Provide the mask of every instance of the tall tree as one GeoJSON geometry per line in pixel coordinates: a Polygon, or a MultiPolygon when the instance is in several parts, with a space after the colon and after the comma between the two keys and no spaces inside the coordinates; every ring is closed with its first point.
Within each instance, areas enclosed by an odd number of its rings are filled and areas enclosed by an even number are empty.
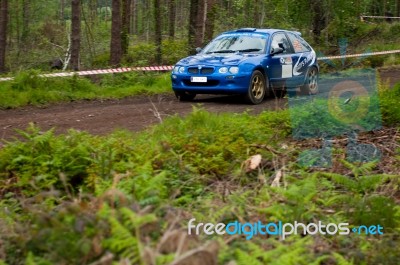
{"type": "Polygon", "coordinates": [[[192,54],[194,53],[194,49],[196,46],[196,26],[198,21],[199,5],[199,0],[190,0],[190,9],[189,22],[188,35],[189,53],[192,54]]]}
{"type": "Polygon", "coordinates": [[[400,0],[397,0],[397,5],[396,3],[397,7],[397,16],[400,16],[400,0]]]}
{"type": "Polygon", "coordinates": [[[60,15],[59,20],[60,18],[61,25],[65,26],[65,0],[60,0],[60,15]]]}
{"type": "Polygon", "coordinates": [[[323,5],[323,0],[315,0],[311,2],[311,8],[313,16],[312,23],[312,30],[314,34],[314,41],[319,44],[320,42],[321,31],[326,27],[325,23],[326,23],[323,5]]]}
{"type": "Polygon", "coordinates": [[[7,36],[8,16],[8,0],[0,0],[0,73],[2,73],[6,71],[5,64],[6,50],[7,40],[7,36]]]}
{"type": "Polygon", "coordinates": [[[216,0],[207,0],[208,4],[208,8],[207,17],[206,21],[205,28],[204,42],[207,43],[212,40],[214,32],[215,21],[217,16],[217,5],[216,0]]]}
{"type": "Polygon", "coordinates": [[[205,0],[198,0],[198,7],[197,12],[198,10],[195,26],[196,33],[195,38],[195,46],[200,48],[203,44],[204,38],[205,22],[207,17],[207,1],[205,0]]]}
{"type": "Polygon", "coordinates": [[[71,68],[76,71],[79,70],[80,55],[81,33],[81,1],[79,0],[71,0],[71,34],[71,55],[70,60],[71,68]]]}
{"type": "Polygon", "coordinates": [[[113,66],[117,66],[121,63],[122,55],[122,47],[121,32],[122,28],[121,9],[121,0],[112,0],[112,24],[111,31],[110,52],[110,64],[113,66]]]}
{"type": "Polygon", "coordinates": [[[175,29],[176,11],[176,0],[169,0],[169,30],[168,35],[170,39],[173,39],[175,36],[175,29]]]}
{"type": "Polygon", "coordinates": [[[131,8],[132,0],[123,0],[122,3],[122,25],[121,36],[122,54],[125,55],[128,53],[129,39],[129,34],[131,30],[131,20],[132,12],[131,8]]]}
{"type": "Polygon", "coordinates": [[[28,36],[29,31],[30,11],[30,1],[28,0],[23,0],[22,5],[23,19],[22,30],[22,34],[21,39],[24,43],[25,42],[28,36]]]}
{"type": "Polygon", "coordinates": [[[160,0],[154,0],[154,13],[155,31],[155,35],[156,55],[156,62],[159,64],[161,64],[162,58],[162,52],[161,48],[162,42],[162,19],[160,9],[160,0]]]}

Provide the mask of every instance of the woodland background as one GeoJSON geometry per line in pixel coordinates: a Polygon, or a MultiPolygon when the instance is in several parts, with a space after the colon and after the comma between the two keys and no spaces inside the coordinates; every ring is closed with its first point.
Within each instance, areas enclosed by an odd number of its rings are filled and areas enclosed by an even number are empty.
{"type": "MultiPolygon", "coordinates": [[[[109,66],[132,65],[174,64],[178,59],[193,52],[194,48],[203,46],[220,32],[242,27],[279,28],[298,30],[320,51],[330,53],[338,50],[338,40],[345,38],[356,44],[363,41],[368,34],[376,36],[375,22],[393,22],[382,19],[361,22],[360,15],[377,15],[400,16],[400,0],[356,0],[352,1],[342,0],[284,0],[280,1],[262,0],[116,0],[0,0],[0,72],[15,71],[30,69],[70,68],[75,70],[109,66]]],[[[381,45],[387,42],[389,38],[379,36],[381,45]]],[[[400,31],[400,25],[394,31],[400,31]]],[[[389,32],[389,36],[393,36],[393,32],[389,32]]]]}

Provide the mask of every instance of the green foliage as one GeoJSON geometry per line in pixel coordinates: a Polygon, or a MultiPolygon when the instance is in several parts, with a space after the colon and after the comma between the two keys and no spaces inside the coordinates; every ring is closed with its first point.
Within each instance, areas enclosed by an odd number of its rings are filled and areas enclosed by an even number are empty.
{"type": "Polygon", "coordinates": [[[1,175],[2,179],[12,178],[16,173],[18,177],[18,183],[16,187],[21,188],[26,195],[31,195],[38,192],[52,188],[64,189],[70,192],[75,192],[86,176],[85,169],[90,162],[90,146],[84,143],[88,136],[84,134],[80,134],[72,131],[68,137],[57,138],[51,130],[41,134],[39,129],[31,125],[26,132],[20,132],[26,141],[12,143],[1,153],[0,172],[11,172],[1,175]]]}
{"type": "Polygon", "coordinates": [[[43,105],[56,102],[79,100],[80,99],[88,99],[121,98],[141,94],[149,94],[171,92],[171,86],[169,74],[147,74],[131,72],[131,73],[112,75],[105,75],[96,80],[97,84],[91,82],[88,78],[75,76],[62,78],[53,78],[39,77],[39,72],[35,71],[29,71],[27,72],[21,72],[14,81],[0,83],[0,92],[2,96],[0,99],[0,108],[13,108],[28,105],[43,105]]]}
{"type": "MultiPolygon", "coordinates": [[[[281,150],[280,146],[287,144],[290,128],[288,111],[266,112],[256,116],[248,114],[213,114],[196,107],[185,119],[176,116],[165,119],[163,123],[138,134],[122,131],[105,136],[93,136],[82,132],[70,131],[65,135],[55,135],[53,131],[43,132],[33,126],[20,132],[25,140],[9,142],[0,151],[0,253],[5,253],[4,261],[10,264],[91,264],[107,256],[115,262],[127,259],[133,264],[146,264],[148,254],[159,264],[169,264],[177,253],[159,253],[155,250],[168,226],[187,226],[187,220],[193,217],[199,222],[261,221],[266,222],[314,222],[320,220],[325,223],[348,222],[352,225],[383,225],[385,234],[381,236],[330,236],[292,235],[283,240],[276,236],[264,237],[257,235],[250,241],[240,238],[228,238],[229,245],[223,245],[218,258],[221,265],[233,259],[239,264],[378,264],[385,260],[395,264],[399,257],[393,244],[397,243],[400,210],[393,196],[399,182],[398,176],[374,173],[376,162],[357,164],[341,161],[346,172],[331,172],[305,169],[296,164],[297,147],[287,147],[281,150]],[[261,154],[265,162],[272,161],[274,168],[267,167],[248,174],[241,171],[242,162],[255,153],[261,154]],[[282,187],[270,187],[271,180],[282,165],[282,187]],[[284,153],[274,154],[262,147],[265,143],[272,148],[284,153]],[[179,219],[179,213],[183,213],[184,219],[179,219]],[[265,182],[259,180],[261,173],[265,182]]],[[[197,240],[201,242],[215,238],[202,235],[197,240]]]]}
{"type": "Polygon", "coordinates": [[[380,100],[380,104],[383,120],[386,125],[399,125],[400,123],[400,107],[397,101],[400,95],[400,83],[399,83],[391,89],[382,85],[379,90],[380,100]]]}
{"type": "Polygon", "coordinates": [[[270,251],[266,251],[257,244],[251,242],[244,245],[243,250],[237,249],[235,254],[238,265],[252,264],[257,265],[268,264],[277,265],[281,265],[310,264],[312,259],[311,248],[311,242],[310,238],[302,238],[304,239],[296,238],[297,239],[291,238],[293,239],[281,243],[277,241],[273,240],[267,240],[267,244],[271,244],[269,245],[270,251]]]}
{"type": "Polygon", "coordinates": [[[140,236],[140,228],[145,225],[149,223],[154,222],[156,219],[154,215],[150,215],[140,216],[136,214],[131,210],[127,208],[120,208],[119,211],[122,221],[120,221],[114,216],[109,217],[109,221],[111,228],[110,237],[104,240],[103,244],[105,248],[109,250],[123,258],[128,258],[132,263],[137,264],[144,264],[141,261],[142,246],[139,240],[140,236]]]}

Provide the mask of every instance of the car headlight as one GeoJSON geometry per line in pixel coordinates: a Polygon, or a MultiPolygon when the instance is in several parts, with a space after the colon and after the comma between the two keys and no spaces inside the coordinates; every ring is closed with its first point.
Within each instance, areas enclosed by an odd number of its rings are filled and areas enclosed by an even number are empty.
{"type": "Polygon", "coordinates": [[[237,74],[239,71],[239,67],[234,66],[236,67],[231,67],[229,68],[229,72],[232,74],[237,74]]]}
{"type": "Polygon", "coordinates": [[[179,69],[179,73],[184,73],[185,71],[185,67],[180,67],[179,69]]]}
{"type": "Polygon", "coordinates": [[[228,68],[226,67],[222,67],[219,69],[219,72],[220,74],[224,74],[228,72],[228,68]]]}
{"type": "Polygon", "coordinates": [[[179,68],[179,66],[175,66],[173,69],[173,73],[178,73],[179,71],[180,66],[179,68]]]}

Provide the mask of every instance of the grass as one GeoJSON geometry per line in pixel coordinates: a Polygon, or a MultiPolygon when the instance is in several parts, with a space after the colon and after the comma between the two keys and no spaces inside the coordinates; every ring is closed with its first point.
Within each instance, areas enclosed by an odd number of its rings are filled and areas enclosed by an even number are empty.
{"type": "Polygon", "coordinates": [[[86,99],[100,99],[121,98],[141,94],[152,94],[163,93],[172,91],[169,74],[155,74],[151,73],[143,74],[133,72],[124,74],[112,75],[107,75],[99,77],[93,82],[87,78],[83,77],[49,78],[44,78],[38,77],[39,73],[34,71],[23,72],[16,76],[15,80],[7,82],[0,82],[0,89],[1,96],[0,101],[0,108],[14,108],[27,105],[43,105],[58,102],[65,102],[86,99]]]}

